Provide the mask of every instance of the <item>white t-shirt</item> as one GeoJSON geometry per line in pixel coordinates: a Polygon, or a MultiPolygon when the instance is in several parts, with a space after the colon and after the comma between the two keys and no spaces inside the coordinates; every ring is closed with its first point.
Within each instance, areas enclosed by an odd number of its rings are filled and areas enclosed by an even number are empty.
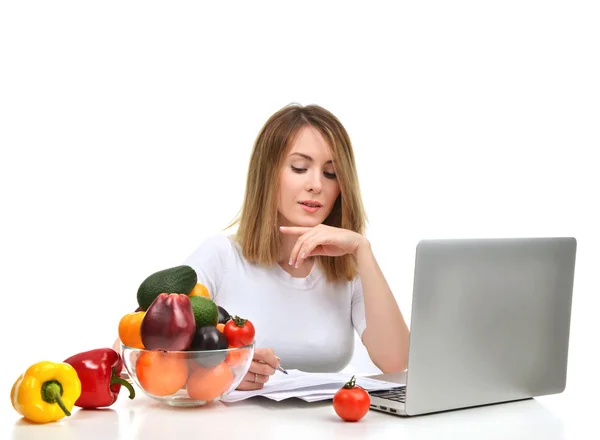
{"type": "Polygon", "coordinates": [[[212,299],[231,315],[249,319],[256,328],[255,347],[272,348],[285,368],[324,372],[339,372],[348,365],[354,353],[354,331],[361,337],[366,325],[362,288],[359,276],[352,281],[328,282],[318,265],[314,264],[310,274],[304,278],[295,278],[278,265],[264,266],[249,263],[242,255],[238,244],[228,236],[217,234],[206,239],[183,263],[193,268],[198,276],[198,281],[207,287],[212,299]]]}

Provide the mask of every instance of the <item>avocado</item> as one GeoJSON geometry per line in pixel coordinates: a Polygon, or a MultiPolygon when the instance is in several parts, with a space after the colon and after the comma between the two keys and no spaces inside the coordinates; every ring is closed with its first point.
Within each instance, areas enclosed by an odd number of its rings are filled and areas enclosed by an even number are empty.
{"type": "Polygon", "coordinates": [[[138,288],[137,297],[138,306],[145,312],[160,293],[168,293],[189,294],[197,283],[197,274],[194,269],[186,265],[181,265],[159,271],[152,274],[145,279],[138,288]]]}
{"type": "Polygon", "coordinates": [[[196,327],[198,328],[206,326],[214,326],[218,323],[219,313],[217,306],[211,299],[199,296],[192,296],[189,297],[196,322],[196,327]]]}

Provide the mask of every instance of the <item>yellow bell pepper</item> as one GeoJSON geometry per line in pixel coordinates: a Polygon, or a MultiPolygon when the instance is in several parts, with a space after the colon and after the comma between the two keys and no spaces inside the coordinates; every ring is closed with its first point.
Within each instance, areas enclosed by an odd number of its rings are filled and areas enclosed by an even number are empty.
{"type": "Polygon", "coordinates": [[[81,395],[81,382],[76,371],[69,363],[55,363],[47,361],[42,361],[30,366],[15,382],[11,390],[11,401],[15,410],[25,418],[36,423],[44,423],[53,422],[70,415],[74,404],[81,395]]]}

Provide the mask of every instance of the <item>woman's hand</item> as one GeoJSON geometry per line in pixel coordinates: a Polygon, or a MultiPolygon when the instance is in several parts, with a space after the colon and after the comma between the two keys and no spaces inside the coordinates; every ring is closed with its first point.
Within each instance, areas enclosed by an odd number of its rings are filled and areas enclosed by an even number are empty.
{"type": "Polygon", "coordinates": [[[280,227],[281,233],[292,235],[300,235],[291,253],[289,263],[297,268],[301,265],[306,258],[319,255],[330,256],[341,256],[347,254],[355,255],[361,245],[366,242],[366,238],[361,234],[345,229],[344,229],[321,224],[314,227],[280,227]]]}
{"type": "Polygon", "coordinates": [[[273,349],[267,348],[256,348],[254,352],[254,358],[249,369],[241,383],[238,385],[237,390],[253,390],[262,389],[264,385],[276,371],[275,369],[279,364],[279,358],[274,353],[273,349]]]}

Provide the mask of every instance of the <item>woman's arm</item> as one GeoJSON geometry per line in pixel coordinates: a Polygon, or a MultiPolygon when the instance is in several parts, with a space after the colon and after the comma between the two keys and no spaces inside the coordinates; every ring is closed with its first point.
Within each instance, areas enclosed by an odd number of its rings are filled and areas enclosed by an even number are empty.
{"type": "Polygon", "coordinates": [[[407,368],[408,359],[409,330],[397,303],[372,251],[369,241],[365,237],[354,254],[358,267],[358,271],[362,282],[366,323],[366,328],[362,336],[362,340],[374,364],[384,373],[403,371],[407,368]]]}
{"type": "Polygon", "coordinates": [[[352,231],[321,224],[315,227],[279,227],[284,234],[299,235],[290,257],[290,264],[301,265],[306,258],[317,255],[339,256],[347,254],[352,254],[357,263],[359,275],[362,282],[365,312],[366,328],[363,333],[362,340],[374,364],[385,373],[403,371],[407,368],[408,358],[409,331],[398,305],[382,273],[372,252],[370,242],[362,235],[352,231]]]}

